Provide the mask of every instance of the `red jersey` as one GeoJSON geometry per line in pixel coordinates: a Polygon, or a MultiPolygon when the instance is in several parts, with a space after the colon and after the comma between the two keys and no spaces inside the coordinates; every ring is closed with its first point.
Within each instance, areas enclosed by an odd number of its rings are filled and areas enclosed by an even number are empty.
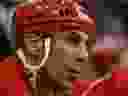
{"type": "Polygon", "coordinates": [[[25,90],[24,88],[25,88],[24,80],[22,79],[22,75],[24,67],[23,65],[17,64],[16,63],[16,59],[14,57],[10,57],[6,59],[2,62],[0,62],[0,92],[1,96],[27,96],[24,94],[25,90]]]}
{"type": "Polygon", "coordinates": [[[98,80],[100,81],[96,80],[97,81],[85,80],[77,81],[77,83],[75,83],[75,87],[74,87],[75,89],[73,91],[73,96],[123,96],[121,95],[126,96],[128,95],[128,71],[127,69],[123,70],[125,69],[121,70],[123,69],[114,69],[112,74],[112,78],[109,80],[100,80],[102,81],[98,80]]]}

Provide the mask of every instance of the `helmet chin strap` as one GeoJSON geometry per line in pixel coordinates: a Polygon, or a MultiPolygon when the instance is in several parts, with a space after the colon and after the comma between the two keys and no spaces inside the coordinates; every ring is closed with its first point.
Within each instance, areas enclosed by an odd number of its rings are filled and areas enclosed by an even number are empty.
{"type": "Polygon", "coordinates": [[[37,73],[40,69],[40,68],[44,66],[48,58],[50,52],[51,38],[46,38],[45,41],[45,49],[44,47],[45,51],[44,54],[45,54],[43,59],[41,61],[40,65],[35,65],[27,64],[26,59],[24,53],[22,49],[18,49],[16,53],[17,53],[18,56],[24,64],[24,66],[27,70],[28,68],[31,73],[32,71],[33,76],[29,79],[32,81],[32,87],[35,88],[36,88],[36,83],[37,73]]]}

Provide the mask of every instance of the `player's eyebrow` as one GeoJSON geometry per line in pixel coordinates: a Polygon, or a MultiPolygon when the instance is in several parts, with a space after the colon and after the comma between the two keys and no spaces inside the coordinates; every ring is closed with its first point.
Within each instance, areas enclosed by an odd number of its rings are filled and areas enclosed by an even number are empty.
{"type": "Polygon", "coordinates": [[[81,38],[79,34],[76,34],[79,32],[69,32],[65,35],[65,39],[70,39],[77,40],[81,40],[81,38]]]}

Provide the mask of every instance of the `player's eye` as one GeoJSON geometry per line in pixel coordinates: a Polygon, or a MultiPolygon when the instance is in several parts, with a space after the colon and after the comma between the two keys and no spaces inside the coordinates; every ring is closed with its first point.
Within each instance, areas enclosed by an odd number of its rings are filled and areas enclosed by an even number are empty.
{"type": "Polygon", "coordinates": [[[70,34],[69,38],[68,36],[68,41],[70,41],[70,43],[79,44],[81,40],[81,39],[80,35],[75,33],[76,32],[72,32],[72,34],[70,34]]]}

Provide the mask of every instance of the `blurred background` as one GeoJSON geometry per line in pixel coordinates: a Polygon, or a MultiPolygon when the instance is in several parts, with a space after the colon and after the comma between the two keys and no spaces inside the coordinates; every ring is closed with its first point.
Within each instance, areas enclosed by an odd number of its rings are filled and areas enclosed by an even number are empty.
{"type": "Polygon", "coordinates": [[[96,3],[96,10],[97,14],[96,12],[97,20],[97,32],[127,32],[128,30],[127,26],[128,26],[127,24],[128,20],[127,21],[128,17],[127,18],[128,14],[127,11],[128,5],[128,1],[126,0],[112,0],[114,1],[106,0],[98,0],[96,3]]]}
{"type": "Polygon", "coordinates": [[[15,0],[0,0],[0,56],[4,56],[4,55],[8,56],[14,53],[15,49],[15,3],[16,5],[15,0]]]}
{"type": "Polygon", "coordinates": [[[128,38],[127,40],[128,33],[124,32],[108,32],[104,33],[100,32],[102,33],[99,32],[96,36],[96,49],[97,61],[98,64],[104,64],[104,63],[109,65],[113,64],[115,67],[115,65],[123,67],[124,65],[125,67],[128,66],[128,61],[127,57],[128,55],[128,46],[127,41],[128,43],[128,38]],[[103,60],[100,59],[103,58],[103,60]]]}

